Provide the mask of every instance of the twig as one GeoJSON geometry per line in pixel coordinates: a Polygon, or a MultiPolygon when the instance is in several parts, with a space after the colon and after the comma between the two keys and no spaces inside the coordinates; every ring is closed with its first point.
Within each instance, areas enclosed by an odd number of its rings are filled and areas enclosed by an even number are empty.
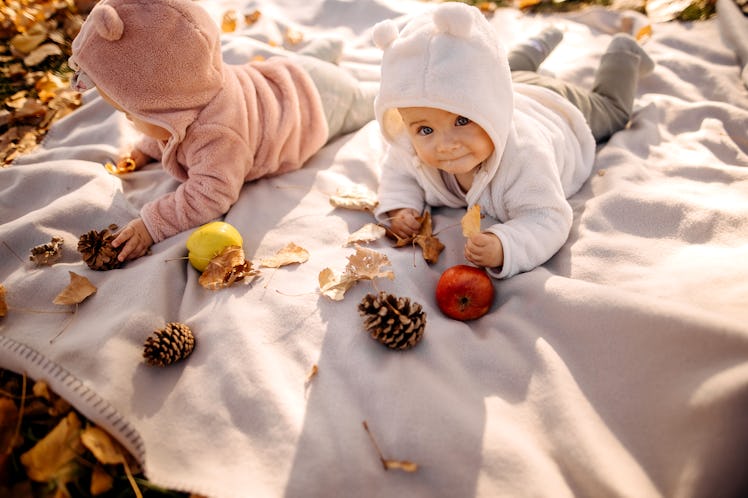
{"type": "Polygon", "coordinates": [[[367,422],[364,420],[362,424],[370,439],[375,449],[384,468],[386,471],[388,468],[386,462],[386,460],[383,455],[379,446],[368,426],[367,422]]]}
{"type": "Polygon", "coordinates": [[[49,340],[49,343],[52,344],[68,327],[72,322],[78,310],[78,303],[76,303],[75,308],[72,313],[72,316],[67,321],[63,327],[54,337],[49,340]]]}
{"type": "Polygon", "coordinates": [[[2,243],[11,253],[17,259],[23,264],[25,264],[26,263],[5,241],[2,241],[2,243]]]}

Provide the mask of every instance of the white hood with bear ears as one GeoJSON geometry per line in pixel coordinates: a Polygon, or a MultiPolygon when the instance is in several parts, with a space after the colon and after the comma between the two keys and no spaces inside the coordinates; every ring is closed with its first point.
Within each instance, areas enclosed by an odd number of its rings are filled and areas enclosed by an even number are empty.
{"type": "Polygon", "coordinates": [[[408,148],[409,144],[401,118],[396,109],[400,107],[435,107],[466,117],[481,126],[493,140],[495,157],[501,157],[512,126],[514,102],[511,75],[505,51],[493,28],[478,9],[461,3],[452,2],[439,5],[431,14],[419,16],[405,26],[399,34],[394,21],[386,20],[375,25],[373,33],[374,43],[383,50],[380,92],[375,101],[375,113],[384,137],[390,143],[408,148]]]}

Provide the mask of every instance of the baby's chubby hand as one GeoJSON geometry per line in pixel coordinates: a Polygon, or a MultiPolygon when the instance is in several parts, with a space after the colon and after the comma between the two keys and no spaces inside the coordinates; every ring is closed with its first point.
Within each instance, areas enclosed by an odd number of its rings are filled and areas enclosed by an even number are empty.
{"type": "Polygon", "coordinates": [[[421,222],[417,219],[421,214],[413,208],[402,208],[386,212],[390,221],[391,231],[400,238],[408,238],[416,234],[419,230],[421,226],[421,222]]]}
{"type": "Polygon", "coordinates": [[[128,223],[117,235],[112,242],[112,246],[116,248],[124,244],[118,256],[118,260],[123,262],[127,260],[136,259],[146,254],[151,245],[153,245],[153,240],[141,218],[136,218],[128,223]]]}
{"type": "Polygon", "coordinates": [[[464,250],[464,255],[466,259],[476,265],[491,268],[502,267],[504,258],[503,251],[503,247],[499,238],[491,233],[483,232],[475,234],[468,238],[464,250]]]}

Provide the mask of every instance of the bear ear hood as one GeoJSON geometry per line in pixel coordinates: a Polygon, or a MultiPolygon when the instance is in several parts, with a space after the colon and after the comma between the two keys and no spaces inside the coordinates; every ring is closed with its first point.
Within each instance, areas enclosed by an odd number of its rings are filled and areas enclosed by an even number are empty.
{"type": "Polygon", "coordinates": [[[129,113],[164,126],[181,135],[197,114],[221,89],[223,80],[223,68],[220,50],[220,33],[216,24],[204,9],[191,0],[102,0],[93,8],[73,42],[70,64],[129,113]]]}
{"type": "Polygon", "coordinates": [[[455,2],[448,2],[412,19],[400,31],[393,20],[380,21],[373,27],[372,38],[375,45],[384,51],[382,57],[380,91],[375,101],[375,113],[384,137],[390,143],[403,145],[409,142],[397,108],[406,107],[435,107],[466,117],[480,125],[490,135],[499,156],[504,147],[512,124],[513,97],[511,76],[505,51],[494,29],[478,8],[455,2]]]}

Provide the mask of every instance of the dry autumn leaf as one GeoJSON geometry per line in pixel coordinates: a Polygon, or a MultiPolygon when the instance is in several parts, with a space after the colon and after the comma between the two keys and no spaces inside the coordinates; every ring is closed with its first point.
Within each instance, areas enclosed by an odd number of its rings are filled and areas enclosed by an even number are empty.
{"type": "Polygon", "coordinates": [[[84,450],[80,438],[81,423],[75,412],[70,412],[67,417],[61,420],[56,427],[28,451],[21,455],[20,459],[25,468],[29,478],[38,482],[54,481],[58,486],[63,485],[74,480],[79,465],[78,461],[84,450]]]}
{"type": "Polygon", "coordinates": [[[365,211],[373,211],[379,203],[376,194],[365,186],[359,184],[355,184],[351,186],[338,188],[335,195],[332,195],[329,200],[332,206],[347,209],[365,211]]]}
{"type": "Polygon", "coordinates": [[[290,28],[288,28],[285,33],[285,39],[289,45],[296,45],[303,41],[304,37],[303,33],[301,31],[290,28]]]}
{"type": "Polygon", "coordinates": [[[237,27],[237,16],[235,10],[229,10],[224,13],[222,17],[221,28],[223,33],[230,33],[235,31],[237,27]]]}
{"type": "Polygon", "coordinates": [[[200,285],[209,290],[216,290],[229,287],[235,283],[241,281],[246,284],[250,283],[259,273],[259,271],[253,270],[250,262],[246,260],[243,249],[239,246],[227,246],[223,251],[213,258],[199,278],[200,285]]]}
{"type": "Polygon", "coordinates": [[[54,298],[53,303],[60,305],[69,305],[78,304],[97,291],[97,287],[92,284],[86,277],[76,274],[75,272],[69,271],[70,279],[69,285],[64,289],[54,298]]]}
{"type": "Polygon", "coordinates": [[[480,232],[480,206],[476,204],[469,208],[461,220],[462,232],[464,237],[468,238],[480,232]]]}
{"type": "Polygon", "coordinates": [[[344,245],[350,245],[358,243],[370,242],[378,239],[382,237],[386,234],[386,229],[378,224],[372,223],[368,223],[360,229],[349,235],[344,245]]]}
{"type": "Polygon", "coordinates": [[[362,424],[370,439],[374,447],[385,470],[395,469],[396,470],[401,470],[410,473],[416,472],[418,469],[418,464],[405,460],[400,460],[386,459],[383,454],[366,421],[363,421],[362,424]]]}
{"type": "Polygon", "coordinates": [[[244,18],[245,20],[245,24],[249,26],[255,23],[259,20],[261,16],[261,12],[259,10],[255,10],[249,14],[245,14],[244,18]]]}
{"type": "Polygon", "coordinates": [[[33,247],[30,252],[30,261],[39,266],[45,266],[52,265],[60,259],[62,254],[62,246],[64,242],[64,238],[54,235],[49,243],[44,244],[33,247]]]}
{"type": "Polygon", "coordinates": [[[260,267],[277,268],[291,264],[300,264],[308,261],[310,255],[307,250],[291,242],[272,256],[260,260],[260,267]]]}
{"type": "Polygon", "coordinates": [[[119,443],[113,440],[108,433],[96,426],[89,426],[84,429],[80,435],[81,442],[94,456],[100,463],[107,465],[125,463],[125,458],[124,453],[119,443]]]}
{"type": "Polygon", "coordinates": [[[418,233],[411,237],[407,238],[400,238],[392,232],[388,230],[387,235],[396,240],[395,247],[403,247],[415,244],[421,248],[424,260],[428,263],[433,264],[437,262],[440,254],[445,247],[433,233],[431,215],[427,210],[421,217],[417,218],[421,225],[418,233]]]}
{"type": "Polygon", "coordinates": [[[5,287],[1,284],[0,285],[0,317],[5,317],[7,314],[8,308],[6,300],[6,291],[5,287]]]}
{"type": "Polygon", "coordinates": [[[386,255],[370,249],[356,246],[356,252],[348,257],[349,261],[343,273],[339,273],[329,268],[322,269],[318,278],[321,293],[330,299],[338,301],[343,299],[346,291],[360,280],[372,280],[376,278],[383,278],[394,279],[394,272],[390,270],[385,270],[381,268],[391,264],[386,255]]]}

